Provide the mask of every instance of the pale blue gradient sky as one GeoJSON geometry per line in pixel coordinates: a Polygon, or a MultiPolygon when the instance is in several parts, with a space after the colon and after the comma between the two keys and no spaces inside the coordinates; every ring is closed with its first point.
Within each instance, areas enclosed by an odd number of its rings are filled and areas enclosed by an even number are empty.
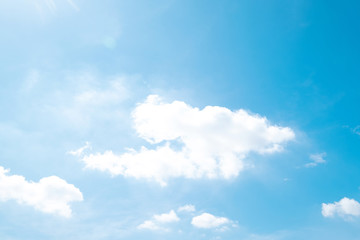
{"type": "Polygon", "coordinates": [[[359,64],[360,49],[359,4],[355,1],[348,2],[295,0],[183,1],[178,0],[132,1],[39,0],[35,1],[14,0],[0,2],[0,82],[0,166],[35,183],[44,177],[55,175],[76,186],[83,193],[84,201],[71,203],[73,215],[69,218],[48,214],[12,200],[0,202],[0,238],[6,240],[77,239],[164,239],[168,240],[183,239],[265,240],[292,239],[343,239],[356,240],[360,234],[360,221],[358,217],[343,217],[325,218],[321,213],[321,204],[336,202],[346,197],[360,201],[360,137],[355,128],[360,125],[358,105],[360,101],[359,64]],[[194,179],[172,178],[165,188],[153,181],[117,176],[84,168],[84,163],[67,152],[83,147],[87,141],[91,143],[93,153],[109,150],[120,155],[127,148],[154,147],[136,134],[130,113],[151,94],[157,94],[167,102],[178,100],[201,109],[206,106],[222,106],[234,111],[240,109],[266,117],[272,124],[291,128],[297,137],[285,145],[282,152],[271,154],[250,153],[246,158],[251,166],[233,179],[194,179]],[[164,224],[168,230],[141,230],[136,227],[157,214],[167,213],[187,204],[195,205],[196,212],[176,212],[181,221],[164,224]],[[226,231],[216,229],[199,229],[191,225],[191,218],[206,212],[229,219],[231,223],[226,231]],[[324,162],[312,167],[305,166],[312,161],[310,154],[323,154],[324,162]]]}

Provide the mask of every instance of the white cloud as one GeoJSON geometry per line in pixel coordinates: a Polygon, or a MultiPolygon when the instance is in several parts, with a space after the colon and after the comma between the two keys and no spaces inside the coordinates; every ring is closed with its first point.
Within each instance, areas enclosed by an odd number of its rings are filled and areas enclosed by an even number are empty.
{"type": "Polygon", "coordinates": [[[169,178],[182,177],[194,179],[199,178],[222,178],[227,179],[235,177],[244,169],[244,158],[251,152],[266,154],[281,151],[284,143],[295,138],[295,134],[290,128],[271,125],[266,118],[251,114],[244,110],[232,111],[224,107],[208,106],[201,110],[190,106],[178,100],[171,103],[164,103],[157,95],[150,95],[144,103],[138,104],[132,114],[135,128],[139,136],[156,146],[153,150],[143,146],[139,151],[132,149],[125,153],[117,155],[110,151],[88,155],[83,157],[86,168],[106,171],[113,175],[121,175],[128,177],[152,179],[164,186],[169,178]]]}
{"type": "Polygon", "coordinates": [[[176,214],[174,210],[172,210],[168,213],[165,213],[153,216],[153,220],[149,220],[143,221],[145,222],[141,224],[136,228],[140,229],[157,230],[165,231],[167,231],[170,230],[166,228],[161,225],[166,224],[180,221],[180,219],[176,214]]]}
{"type": "Polygon", "coordinates": [[[156,231],[157,230],[165,230],[165,229],[157,225],[157,224],[150,220],[147,220],[143,223],[141,224],[136,228],[140,229],[144,229],[156,231]]]}
{"type": "Polygon", "coordinates": [[[322,206],[322,215],[325,217],[331,217],[338,216],[346,218],[344,217],[356,217],[360,216],[360,203],[353,199],[350,199],[345,197],[338,202],[336,202],[327,204],[323,203],[322,206]]]}
{"type": "Polygon", "coordinates": [[[318,164],[322,164],[326,163],[326,160],[323,158],[327,155],[326,154],[324,151],[323,153],[313,154],[310,155],[310,160],[311,158],[312,162],[305,164],[305,167],[314,167],[318,165],[318,164]]]}
{"type": "Polygon", "coordinates": [[[163,223],[176,222],[180,220],[174,211],[175,210],[172,210],[168,213],[166,213],[158,215],[154,215],[154,219],[158,222],[163,223]]]}
{"type": "Polygon", "coordinates": [[[182,206],[178,208],[178,212],[195,212],[196,210],[194,205],[185,205],[183,206],[182,206]]]}
{"type": "Polygon", "coordinates": [[[65,217],[71,217],[72,212],[69,203],[75,201],[83,201],[83,196],[79,189],[73,185],[68,183],[64,180],[56,176],[52,176],[43,178],[38,182],[27,181],[23,176],[15,175],[8,175],[9,171],[0,166],[0,201],[4,201],[15,200],[17,203],[31,206],[40,211],[45,213],[59,215],[65,217]]]}
{"type": "MultiPolygon", "coordinates": [[[[212,229],[222,232],[225,231],[230,230],[230,228],[234,228],[238,227],[237,223],[225,217],[218,217],[208,213],[197,214],[197,215],[191,219],[191,223],[195,228],[212,229]]],[[[160,214],[156,214],[152,216],[152,218],[145,221],[141,224],[136,227],[139,229],[145,229],[155,231],[170,231],[169,224],[179,222],[181,219],[177,215],[174,210],[169,211],[171,212],[160,214]]],[[[178,212],[195,212],[195,206],[191,205],[185,205],[178,208],[178,212]]]]}
{"type": "Polygon", "coordinates": [[[192,225],[198,228],[205,228],[205,229],[222,227],[223,226],[231,223],[232,222],[228,219],[224,217],[217,217],[211,214],[207,213],[206,213],[201,214],[201,215],[193,217],[193,218],[191,222],[192,225]]]}

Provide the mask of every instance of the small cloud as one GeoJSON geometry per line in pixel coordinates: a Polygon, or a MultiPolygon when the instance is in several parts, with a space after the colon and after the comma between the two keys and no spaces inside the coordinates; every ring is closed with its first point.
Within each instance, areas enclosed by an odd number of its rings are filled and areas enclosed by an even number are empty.
{"type": "Polygon", "coordinates": [[[229,218],[222,217],[218,217],[213,215],[209,213],[203,213],[203,214],[193,217],[191,224],[197,228],[205,228],[203,229],[217,228],[218,230],[223,231],[228,229],[227,225],[233,222],[228,219],[229,218]]]}
{"type": "Polygon", "coordinates": [[[79,157],[82,155],[85,150],[90,149],[91,149],[91,144],[88,142],[87,142],[84,144],[86,145],[76,150],[66,152],[68,153],[66,154],[68,154],[79,157]]]}
{"type": "Polygon", "coordinates": [[[157,215],[152,216],[152,220],[147,220],[145,221],[136,228],[141,229],[145,229],[155,231],[169,231],[169,229],[162,226],[162,225],[166,224],[180,221],[180,219],[176,214],[174,210],[171,210],[169,213],[165,213],[157,215]]]}
{"type": "Polygon", "coordinates": [[[187,204],[189,205],[186,205],[179,207],[177,211],[180,212],[195,212],[196,210],[194,205],[187,204]]]}
{"type": "Polygon", "coordinates": [[[342,127],[346,129],[348,129],[353,133],[360,136],[360,125],[358,125],[353,128],[351,126],[347,125],[343,125],[342,127]]]}
{"type": "Polygon", "coordinates": [[[360,215],[360,203],[353,199],[350,199],[346,197],[345,197],[338,202],[336,202],[327,204],[325,203],[322,204],[322,215],[325,217],[332,217],[339,216],[343,218],[350,217],[359,217],[360,215]]]}
{"type": "Polygon", "coordinates": [[[309,168],[310,167],[314,167],[318,165],[318,164],[322,164],[326,163],[326,160],[323,158],[327,155],[326,154],[324,151],[323,153],[313,154],[311,154],[309,158],[311,158],[309,159],[313,161],[312,162],[305,164],[305,167],[309,168]]]}
{"type": "Polygon", "coordinates": [[[360,125],[356,126],[356,127],[352,129],[353,133],[354,133],[360,136],[360,125]]]}
{"type": "Polygon", "coordinates": [[[157,224],[150,220],[148,220],[138,226],[137,228],[139,229],[143,229],[155,231],[160,230],[166,230],[166,229],[159,226],[157,224]]]}
{"type": "Polygon", "coordinates": [[[158,215],[154,215],[154,218],[157,222],[164,223],[176,222],[180,220],[174,211],[175,210],[172,210],[168,213],[166,213],[158,215]]]}

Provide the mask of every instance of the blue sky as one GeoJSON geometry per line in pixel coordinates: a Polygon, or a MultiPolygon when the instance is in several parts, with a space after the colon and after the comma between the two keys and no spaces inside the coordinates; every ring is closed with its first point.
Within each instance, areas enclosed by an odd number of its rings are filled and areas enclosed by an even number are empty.
{"type": "Polygon", "coordinates": [[[14,0],[0,2],[0,77],[1,81],[0,98],[0,238],[7,240],[75,239],[79,240],[106,239],[196,239],[217,240],[358,239],[360,234],[360,115],[358,110],[360,82],[360,50],[359,3],[352,1],[341,3],[337,1],[279,0],[198,1],[160,0],[150,1],[14,0]]]}

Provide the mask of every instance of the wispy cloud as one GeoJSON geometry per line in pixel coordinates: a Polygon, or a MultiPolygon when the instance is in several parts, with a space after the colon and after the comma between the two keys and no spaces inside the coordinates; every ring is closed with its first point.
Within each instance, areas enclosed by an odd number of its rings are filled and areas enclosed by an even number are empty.
{"type": "Polygon", "coordinates": [[[353,133],[354,133],[360,136],[360,125],[356,126],[356,127],[352,129],[353,133]]]}
{"type": "Polygon", "coordinates": [[[187,205],[186,205],[179,207],[177,211],[180,212],[195,212],[196,210],[194,205],[189,204],[187,205]]]}
{"type": "Polygon", "coordinates": [[[74,156],[81,157],[79,156],[83,155],[84,151],[88,149],[91,149],[91,144],[88,142],[86,142],[84,146],[78,149],[69,151],[67,153],[74,156]]]}
{"type": "Polygon", "coordinates": [[[65,88],[51,89],[49,96],[45,96],[50,100],[43,106],[43,110],[52,116],[55,120],[62,119],[61,124],[63,125],[67,124],[68,126],[78,130],[90,128],[97,119],[105,119],[110,120],[118,118],[124,108],[119,107],[124,101],[128,99],[131,94],[130,90],[125,86],[131,80],[131,77],[123,76],[113,76],[109,77],[99,76],[91,71],[79,71],[77,72],[69,72],[62,76],[65,88]]]}
{"type": "Polygon", "coordinates": [[[325,164],[326,162],[327,161],[323,158],[326,157],[326,153],[324,151],[323,153],[313,154],[312,154],[309,156],[310,160],[312,161],[306,164],[305,163],[305,167],[309,168],[310,167],[315,167],[320,164],[325,164]]]}

